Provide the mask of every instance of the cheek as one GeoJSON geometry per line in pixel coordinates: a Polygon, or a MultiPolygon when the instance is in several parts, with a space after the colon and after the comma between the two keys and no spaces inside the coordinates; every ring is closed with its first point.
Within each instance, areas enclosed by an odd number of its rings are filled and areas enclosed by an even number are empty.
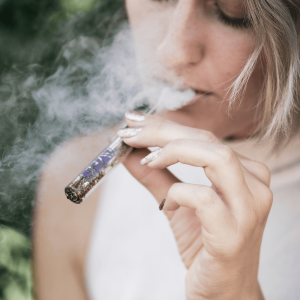
{"type": "Polygon", "coordinates": [[[146,0],[126,0],[126,7],[128,15],[131,28],[134,36],[137,52],[140,59],[154,63],[156,50],[164,38],[167,32],[167,28],[168,22],[170,16],[170,12],[165,6],[160,3],[152,1],[146,0]]]}
{"type": "Polygon", "coordinates": [[[206,59],[204,59],[203,63],[208,65],[206,75],[210,74],[214,82],[213,86],[220,85],[220,90],[229,87],[240,74],[242,71],[247,61],[251,55],[254,49],[254,39],[248,31],[237,30],[223,26],[215,26],[208,32],[206,51],[206,59]]]}
{"type": "MultiPolygon", "coordinates": [[[[187,77],[189,82],[194,83],[205,90],[214,90],[219,96],[223,97],[227,92],[226,88],[230,86],[241,72],[247,60],[251,54],[254,48],[254,38],[250,31],[235,29],[213,20],[209,18],[204,17],[203,21],[199,26],[199,31],[193,31],[194,36],[190,37],[195,40],[200,52],[203,50],[203,58],[197,65],[192,68],[187,68],[182,72],[183,77],[187,77]]],[[[174,12],[174,6],[173,8],[162,3],[146,0],[127,0],[126,5],[130,23],[134,38],[139,62],[149,74],[160,74],[162,78],[166,71],[165,67],[158,62],[157,58],[157,50],[168,34],[168,27],[172,19],[174,12]]],[[[166,78],[170,78],[171,74],[166,74],[166,78]]]]}

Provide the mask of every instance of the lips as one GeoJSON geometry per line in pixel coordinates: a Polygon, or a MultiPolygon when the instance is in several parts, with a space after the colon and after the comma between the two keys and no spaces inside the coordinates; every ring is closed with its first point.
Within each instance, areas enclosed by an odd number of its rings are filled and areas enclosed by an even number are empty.
{"type": "Polygon", "coordinates": [[[183,87],[185,88],[189,88],[195,91],[196,94],[201,95],[205,95],[209,96],[213,94],[213,93],[208,90],[200,89],[192,85],[185,82],[184,84],[183,82],[183,87]]]}
{"type": "Polygon", "coordinates": [[[193,104],[200,100],[202,98],[203,100],[203,97],[208,97],[212,95],[214,93],[210,92],[204,91],[203,90],[195,89],[190,86],[186,85],[185,86],[190,88],[191,89],[195,92],[195,96],[191,101],[187,102],[184,106],[188,106],[193,104]]]}
{"type": "Polygon", "coordinates": [[[168,80],[158,77],[153,77],[153,78],[158,84],[161,83],[164,85],[168,86],[173,87],[177,90],[182,91],[187,90],[191,90],[195,92],[195,95],[191,101],[185,102],[182,106],[182,107],[191,105],[200,100],[201,98],[206,97],[213,95],[213,93],[207,90],[197,88],[196,86],[183,81],[182,79],[178,78],[179,79],[176,83],[172,80],[168,80]]]}
{"type": "MultiPolygon", "coordinates": [[[[208,90],[200,89],[191,84],[187,83],[188,82],[184,82],[181,84],[177,84],[177,87],[179,90],[190,89],[194,91],[196,95],[196,97],[201,96],[210,96],[214,93],[208,90]]],[[[172,83],[171,82],[163,81],[166,83],[170,85],[171,84],[172,86],[172,83]]],[[[176,84],[173,84],[173,86],[176,86],[176,84]]]]}

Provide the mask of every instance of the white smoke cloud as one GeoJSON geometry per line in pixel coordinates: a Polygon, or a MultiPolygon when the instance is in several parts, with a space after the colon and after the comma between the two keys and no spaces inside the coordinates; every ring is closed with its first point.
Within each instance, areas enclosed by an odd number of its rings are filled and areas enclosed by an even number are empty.
{"type": "MultiPolygon", "coordinates": [[[[30,192],[26,192],[30,186],[31,192],[35,189],[41,167],[52,150],[59,144],[71,137],[103,128],[123,120],[125,112],[138,106],[153,105],[160,99],[159,109],[177,109],[189,101],[194,96],[193,91],[189,90],[180,91],[170,85],[153,80],[151,84],[146,84],[142,78],[147,78],[147,72],[137,68],[134,44],[128,24],[115,36],[113,43],[103,48],[95,38],[87,37],[79,37],[70,42],[63,47],[57,60],[58,66],[55,72],[40,84],[41,80],[37,74],[32,74],[23,82],[22,89],[23,93],[31,97],[38,109],[38,115],[35,121],[27,130],[26,138],[16,140],[10,151],[5,153],[0,162],[1,177],[5,182],[0,191],[0,219],[5,220],[10,213],[15,215],[25,213],[34,202],[30,192]],[[12,190],[19,192],[13,196],[12,190]]],[[[16,104],[18,95],[11,95],[10,102],[16,104]]],[[[18,105],[15,109],[18,115],[18,105]]],[[[29,214],[27,219],[31,219],[29,214]]]]}

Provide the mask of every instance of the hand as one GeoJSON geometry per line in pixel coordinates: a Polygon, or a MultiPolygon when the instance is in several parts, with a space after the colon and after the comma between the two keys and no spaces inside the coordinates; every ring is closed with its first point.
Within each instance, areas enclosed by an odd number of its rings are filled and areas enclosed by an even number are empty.
{"type": "Polygon", "coordinates": [[[138,180],[152,193],[160,204],[165,197],[163,209],[168,218],[175,237],[182,259],[188,270],[186,281],[186,295],[188,300],[212,299],[229,300],[263,299],[257,278],[260,250],[263,233],[272,202],[272,193],[269,188],[270,180],[270,173],[267,167],[261,163],[250,160],[235,153],[227,146],[222,144],[212,133],[203,130],[187,127],[168,121],[156,116],[147,115],[143,116],[127,113],[127,125],[132,128],[119,131],[119,135],[123,137],[125,143],[136,148],[143,148],[132,153],[126,160],[124,164],[134,177],[138,180]],[[165,168],[178,162],[204,168],[205,173],[212,183],[212,187],[183,183],[165,168]],[[146,165],[142,167],[140,160],[150,152],[145,147],[161,146],[161,150],[151,155],[154,160],[150,158],[143,161],[146,165]]]}

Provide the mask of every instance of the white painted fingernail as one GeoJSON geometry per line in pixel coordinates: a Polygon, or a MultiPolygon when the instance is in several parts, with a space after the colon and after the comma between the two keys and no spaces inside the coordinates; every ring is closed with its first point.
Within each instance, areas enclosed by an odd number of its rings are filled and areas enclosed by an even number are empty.
{"type": "Polygon", "coordinates": [[[129,138],[137,135],[142,129],[143,128],[127,128],[125,129],[119,130],[117,134],[118,134],[119,137],[124,138],[129,138]]]}
{"type": "Polygon", "coordinates": [[[142,113],[135,111],[128,111],[125,113],[125,117],[130,120],[133,121],[135,121],[140,122],[145,120],[146,118],[146,116],[142,113]]]}
{"type": "Polygon", "coordinates": [[[141,165],[145,165],[149,163],[150,162],[154,161],[158,156],[161,153],[162,149],[162,148],[159,149],[154,151],[149,154],[140,161],[141,165]]]}

